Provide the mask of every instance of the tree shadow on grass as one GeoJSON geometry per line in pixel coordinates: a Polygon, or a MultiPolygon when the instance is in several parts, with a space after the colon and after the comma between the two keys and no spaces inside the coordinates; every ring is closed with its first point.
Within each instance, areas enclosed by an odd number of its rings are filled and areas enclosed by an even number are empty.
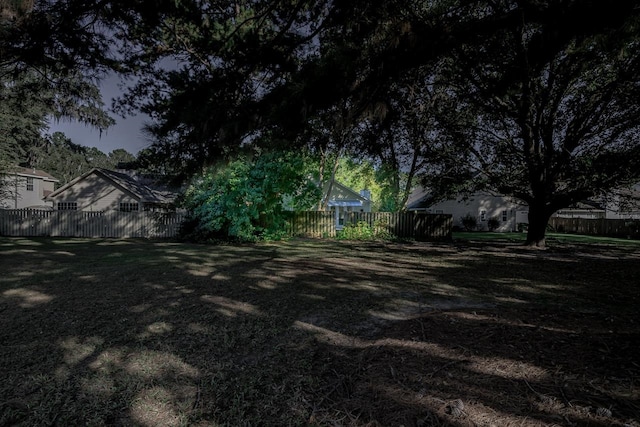
{"type": "Polygon", "coordinates": [[[331,244],[309,241],[262,245],[212,247],[149,242],[36,240],[1,246],[4,276],[0,279],[0,315],[3,320],[1,369],[9,375],[1,389],[2,424],[191,425],[278,425],[285,424],[400,425],[549,425],[554,424],[610,425],[629,421],[637,404],[638,367],[633,348],[638,339],[638,325],[629,323],[638,289],[629,289],[629,278],[638,272],[633,260],[597,259],[586,263],[564,254],[484,252],[444,245],[331,244]],[[620,280],[603,290],[601,284],[614,265],[620,280]]]}

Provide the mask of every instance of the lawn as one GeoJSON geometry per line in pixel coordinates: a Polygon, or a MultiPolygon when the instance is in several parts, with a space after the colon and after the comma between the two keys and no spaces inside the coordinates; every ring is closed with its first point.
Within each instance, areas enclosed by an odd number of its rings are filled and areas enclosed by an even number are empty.
{"type": "MultiPolygon", "coordinates": [[[[557,243],[566,244],[574,244],[578,243],[588,244],[592,247],[597,245],[622,247],[627,246],[640,250],[640,240],[636,240],[610,237],[582,235],[573,234],[548,232],[546,235],[546,241],[552,246],[557,243]]],[[[453,239],[460,241],[487,242],[492,243],[497,241],[517,243],[524,243],[526,240],[526,233],[504,233],[480,231],[482,232],[473,231],[475,232],[453,232],[453,239]]]]}
{"type": "Polygon", "coordinates": [[[44,239],[0,238],[0,373],[0,426],[112,425],[119,426],[314,425],[375,426],[549,426],[553,425],[640,426],[640,319],[640,247],[552,240],[547,250],[527,249],[512,241],[457,239],[448,244],[410,243],[397,244],[299,240],[269,244],[211,246],[125,240],[44,239]]]}

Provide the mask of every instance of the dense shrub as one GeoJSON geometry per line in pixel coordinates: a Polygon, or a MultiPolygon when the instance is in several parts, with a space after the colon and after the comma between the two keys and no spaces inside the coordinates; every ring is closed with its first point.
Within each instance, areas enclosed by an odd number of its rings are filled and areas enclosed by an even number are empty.
{"type": "Polygon", "coordinates": [[[359,221],[355,224],[347,224],[337,235],[338,239],[351,240],[391,240],[395,237],[388,231],[386,222],[382,221],[376,221],[372,227],[367,222],[359,221]]]}
{"type": "Polygon", "coordinates": [[[476,229],[478,224],[477,218],[471,214],[467,214],[461,218],[461,222],[463,227],[466,231],[472,231],[476,229]]]}
{"type": "Polygon", "coordinates": [[[224,165],[208,169],[202,175],[195,178],[185,193],[183,206],[190,212],[190,218],[183,230],[183,238],[199,241],[215,239],[228,239],[244,241],[252,241],[281,238],[285,234],[286,226],[286,208],[305,210],[319,201],[320,191],[307,167],[306,158],[300,154],[284,152],[272,152],[251,158],[241,157],[224,165]]]}
{"type": "Polygon", "coordinates": [[[500,219],[497,217],[490,217],[487,222],[487,226],[488,230],[493,232],[493,231],[497,230],[500,226],[500,219]]]}

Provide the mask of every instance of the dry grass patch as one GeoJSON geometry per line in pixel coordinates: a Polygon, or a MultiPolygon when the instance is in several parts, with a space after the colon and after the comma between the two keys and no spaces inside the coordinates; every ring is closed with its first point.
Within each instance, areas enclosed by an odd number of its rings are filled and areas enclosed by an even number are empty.
{"type": "Polygon", "coordinates": [[[0,385],[0,425],[104,425],[167,426],[266,425],[545,426],[549,425],[640,426],[639,344],[640,336],[637,314],[639,303],[640,249],[555,243],[547,251],[527,250],[512,243],[418,244],[388,244],[301,240],[272,244],[231,246],[205,246],[155,242],[1,238],[0,243],[0,343],[0,367],[4,380],[0,385]]]}

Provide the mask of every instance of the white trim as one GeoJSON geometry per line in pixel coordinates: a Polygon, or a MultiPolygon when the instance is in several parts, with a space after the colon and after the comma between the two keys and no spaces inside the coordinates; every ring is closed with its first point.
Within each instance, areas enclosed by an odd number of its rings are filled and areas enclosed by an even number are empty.
{"type": "Polygon", "coordinates": [[[340,207],[362,207],[364,202],[360,201],[355,201],[347,200],[343,201],[335,200],[331,200],[327,203],[329,207],[333,206],[340,207]]]}

